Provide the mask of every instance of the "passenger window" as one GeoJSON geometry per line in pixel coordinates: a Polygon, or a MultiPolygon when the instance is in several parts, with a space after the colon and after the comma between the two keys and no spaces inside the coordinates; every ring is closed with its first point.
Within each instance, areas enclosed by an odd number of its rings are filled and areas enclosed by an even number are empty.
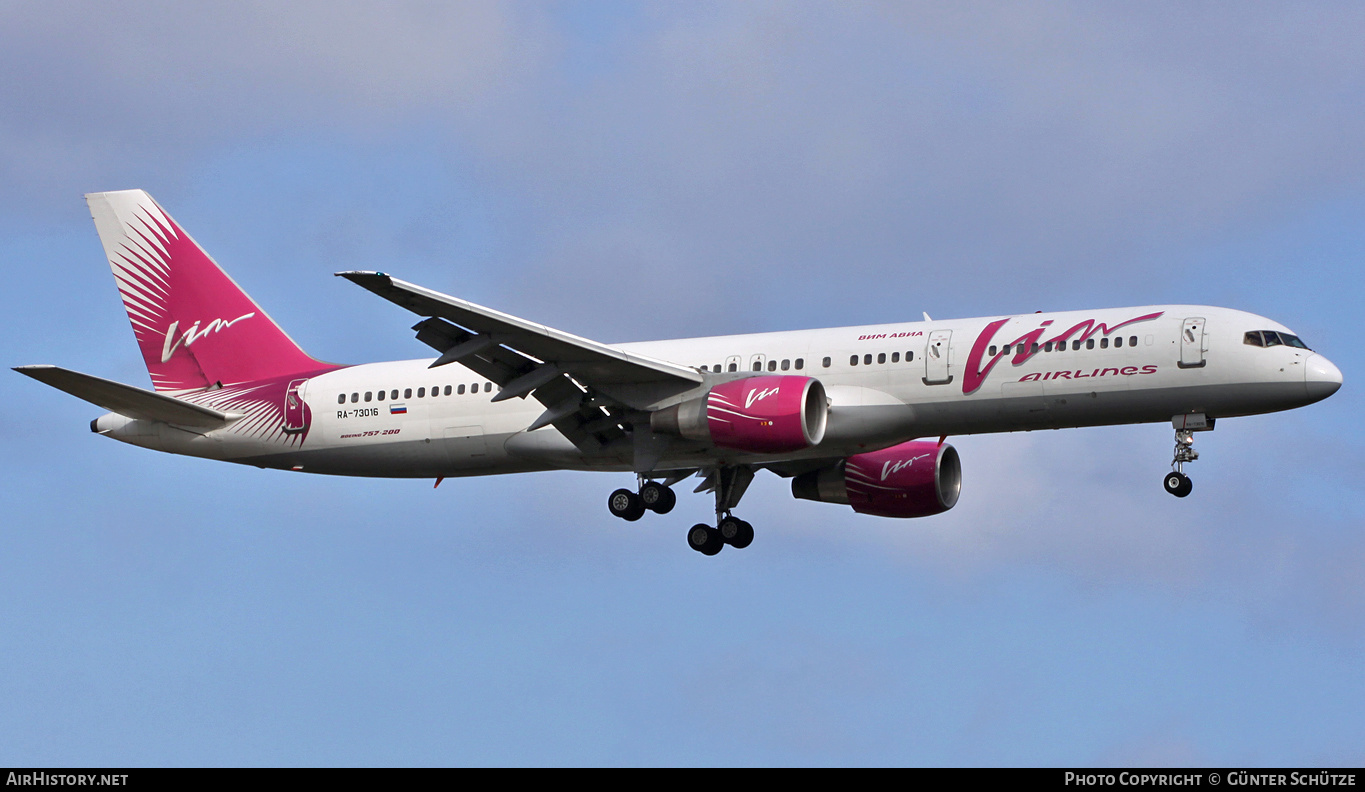
{"type": "Polygon", "coordinates": [[[893,352],[891,358],[892,363],[896,363],[899,362],[900,356],[900,352],[893,352]]]}
{"type": "Polygon", "coordinates": [[[785,371],[789,370],[790,366],[790,359],[783,359],[781,362],[781,370],[785,371]]]}
{"type": "Polygon", "coordinates": [[[768,361],[768,365],[767,368],[769,372],[777,371],[777,361],[774,359],[768,361]]]}
{"type": "Polygon", "coordinates": [[[1076,340],[1072,342],[1072,351],[1078,351],[1081,347],[1081,340],[1076,340]]]}
{"type": "Polygon", "coordinates": [[[1129,336],[1129,347],[1136,347],[1138,342],[1137,336],[1129,336]]]}
{"type": "Polygon", "coordinates": [[[1036,343],[1031,343],[1031,353],[1036,354],[1039,350],[1039,345],[1036,343]]]}
{"type": "Polygon", "coordinates": [[[372,402],[372,392],[364,392],[364,402],[372,402]]]}
{"type": "Polygon", "coordinates": [[[426,389],[423,387],[418,388],[418,398],[424,398],[426,389]]]}
{"type": "Polygon", "coordinates": [[[1100,340],[1100,349],[1104,349],[1108,348],[1109,339],[1106,337],[1100,340]]]}
{"type": "Polygon", "coordinates": [[[350,399],[351,403],[356,403],[359,399],[359,393],[352,393],[350,399]]]}
{"type": "Polygon", "coordinates": [[[346,400],[346,398],[345,394],[340,394],[338,398],[338,404],[344,404],[346,400]]]}
{"type": "Polygon", "coordinates": [[[828,368],[832,365],[832,361],[830,357],[824,357],[822,360],[822,368],[828,368]]]}
{"type": "Polygon", "coordinates": [[[463,384],[458,385],[456,393],[459,395],[464,395],[467,387],[463,384]]]}
{"type": "Polygon", "coordinates": [[[911,362],[914,358],[914,351],[908,351],[905,358],[906,362],[911,362]]]}
{"type": "Polygon", "coordinates": [[[884,353],[878,353],[877,360],[878,364],[885,364],[887,359],[886,354],[884,353]]]}
{"type": "Polygon", "coordinates": [[[762,361],[757,360],[753,362],[752,369],[754,371],[762,371],[762,361]]]}
{"type": "Polygon", "coordinates": [[[1087,339],[1085,343],[1088,350],[1093,350],[1095,347],[1095,341],[1092,337],[1091,339],[1087,339]]]}
{"type": "Polygon", "coordinates": [[[491,392],[492,384],[491,382],[485,382],[483,392],[487,393],[491,392]]]}
{"type": "Polygon", "coordinates": [[[397,400],[399,392],[397,389],[391,390],[390,400],[397,400]]]}
{"type": "Polygon", "coordinates": [[[858,365],[858,356],[855,354],[850,357],[850,366],[854,366],[858,365]]]}
{"type": "Polygon", "coordinates": [[[444,395],[448,396],[452,394],[452,386],[446,385],[444,388],[444,395]]]}
{"type": "Polygon", "coordinates": [[[1123,337],[1117,337],[1115,340],[1115,347],[1120,349],[1123,345],[1123,337]]]}
{"type": "Polygon", "coordinates": [[[412,389],[407,387],[404,391],[403,399],[408,399],[412,398],[412,389]]]}
{"type": "Polygon", "coordinates": [[[795,370],[803,370],[804,366],[804,358],[797,358],[795,361],[795,370]]]}
{"type": "Polygon", "coordinates": [[[870,353],[864,355],[863,362],[866,365],[870,365],[872,361],[872,356],[870,353]]]}
{"type": "Polygon", "coordinates": [[[997,345],[991,345],[988,350],[988,355],[992,357],[996,356],[997,350],[997,345]]]}

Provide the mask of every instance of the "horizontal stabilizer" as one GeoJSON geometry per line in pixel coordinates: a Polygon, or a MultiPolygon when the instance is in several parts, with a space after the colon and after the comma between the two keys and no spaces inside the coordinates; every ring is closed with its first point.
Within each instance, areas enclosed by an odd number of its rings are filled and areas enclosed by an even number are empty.
{"type": "Polygon", "coordinates": [[[188,402],[166,395],[105,379],[50,365],[32,365],[13,368],[18,372],[105,409],[131,418],[158,421],[183,426],[210,429],[220,427],[237,416],[188,402]]]}

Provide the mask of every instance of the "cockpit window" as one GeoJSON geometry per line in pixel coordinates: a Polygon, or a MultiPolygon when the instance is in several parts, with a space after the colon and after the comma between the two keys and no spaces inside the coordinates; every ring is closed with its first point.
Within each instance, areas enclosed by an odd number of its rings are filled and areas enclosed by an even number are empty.
{"type": "Polygon", "coordinates": [[[1250,331],[1245,334],[1244,343],[1248,345],[1268,347],[1283,345],[1301,349],[1310,349],[1298,337],[1290,334],[1276,331],[1250,331]]]}

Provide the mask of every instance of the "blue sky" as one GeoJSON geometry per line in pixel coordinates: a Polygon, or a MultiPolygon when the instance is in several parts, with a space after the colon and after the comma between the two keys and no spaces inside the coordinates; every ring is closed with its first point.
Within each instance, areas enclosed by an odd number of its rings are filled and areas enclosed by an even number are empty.
{"type": "Polygon", "coordinates": [[[604,498],[626,478],[572,473],[431,482],[326,479],[154,454],[90,435],[97,409],[14,374],[0,379],[0,509],[0,763],[10,765],[1363,765],[1365,738],[1365,445],[1356,377],[1365,359],[1354,340],[1365,256],[1365,13],[1357,5],[760,3],[166,4],[0,3],[0,212],[5,364],[52,363],[144,386],[148,382],[82,198],[83,192],[144,187],[314,356],[345,363],[423,356],[407,314],[330,274],[372,268],[604,342],[1090,307],[1191,301],[1250,310],[1285,323],[1344,370],[1346,386],[1328,401],[1290,413],[1228,420],[1200,438],[1193,496],[1177,502],[1158,486],[1170,459],[1171,429],[1147,426],[956,438],[967,478],[958,508],[925,521],[886,520],[792,499],[783,480],[760,475],[740,509],[759,531],[753,547],[707,559],[687,549],[682,529],[708,514],[708,498],[682,494],[675,512],[628,525],[607,515],[604,498]]]}

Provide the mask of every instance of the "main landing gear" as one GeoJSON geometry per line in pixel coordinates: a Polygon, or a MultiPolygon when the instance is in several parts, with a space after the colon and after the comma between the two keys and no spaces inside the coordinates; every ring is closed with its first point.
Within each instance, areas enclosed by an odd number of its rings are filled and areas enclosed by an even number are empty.
{"type": "MultiPolygon", "coordinates": [[[[695,525],[686,532],[689,547],[707,556],[717,555],[727,544],[740,550],[752,544],[755,534],[751,524],[736,517],[731,513],[753,477],[753,469],[743,466],[717,468],[708,472],[705,480],[696,491],[713,490],[716,496],[716,522],[714,526],[702,523],[695,525]]],[[[608,500],[608,507],[613,515],[629,521],[639,520],[647,510],[662,514],[669,513],[676,503],[676,496],[668,484],[646,479],[641,475],[638,493],[624,488],[613,491],[608,500]]]]}
{"type": "Polygon", "coordinates": [[[720,552],[727,543],[740,550],[752,543],[755,533],[751,524],[732,515],[728,514],[719,519],[716,527],[700,523],[693,526],[689,531],[687,537],[689,546],[705,555],[712,556],[720,552]]]}
{"type": "Polygon", "coordinates": [[[1163,486],[1168,493],[1180,498],[1188,497],[1192,490],[1192,481],[1183,473],[1183,465],[1198,460],[1199,454],[1193,447],[1195,431],[1208,431],[1214,428],[1215,419],[1206,417],[1202,414],[1174,415],[1173,422],[1175,429],[1175,446],[1172,464],[1172,471],[1163,478],[1163,486]]]}
{"type": "Polygon", "coordinates": [[[643,481],[637,493],[623,488],[615,491],[609,496],[608,507],[613,515],[629,521],[639,520],[647,510],[660,514],[665,514],[672,510],[676,502],[676,495],[670,487],[656,481],[643,481]]]}

